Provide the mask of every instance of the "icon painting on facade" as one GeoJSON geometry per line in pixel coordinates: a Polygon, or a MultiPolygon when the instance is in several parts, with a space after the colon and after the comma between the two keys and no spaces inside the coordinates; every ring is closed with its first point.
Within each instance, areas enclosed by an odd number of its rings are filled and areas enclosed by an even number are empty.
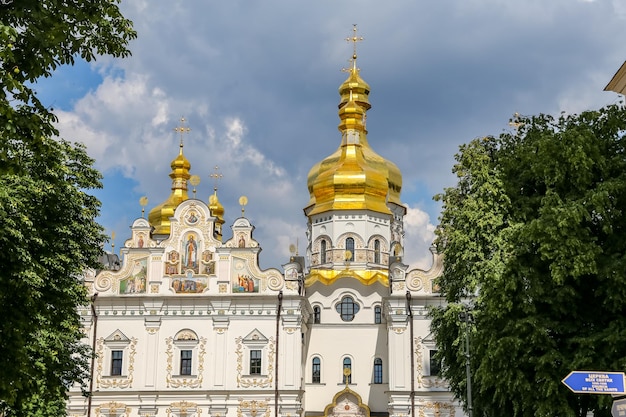
{"type": "Polygon", "coordinates": [[[186,275],[182,277],[177,277],[172,279],[171,288],[177,293],[202,293],[207,288],[208,284],[208,279],[204,277],[195,277],[191,271],[188,271],[186,275]]]}
{"type": "Polygon", "coordinates": [[[196,238],[194,234],[189,234],[186,240],[183,241],[183,253],[182,264],[183,270],[192,270],[195,274],[199,273],[198,266],[198,243],[196,238]]]}
{"type": "Polygon", "coordinates": [[[122,294],[145,293],[146,291],[147,263],[147,258],[135,261],[133,269],[130,276],[119,281],[119,293],[122,294]]]}

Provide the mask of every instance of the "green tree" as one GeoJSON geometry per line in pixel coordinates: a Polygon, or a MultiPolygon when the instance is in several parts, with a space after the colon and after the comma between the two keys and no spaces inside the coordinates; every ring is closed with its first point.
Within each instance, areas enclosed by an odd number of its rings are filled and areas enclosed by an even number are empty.
{"type": "Polygon", "coordinates": [[[129,56],[128,42],[136,36],[131,22],[123,17],[118,8],[119,0],[1,0],[0,6],[0,318],[0,411],[6,416],[56,416],[65,414],[66,389],[69,385],[84,382],[88,374],[89,350],[79,342],[83,336],[76,307],[87,303],[86,291],[79,278],[86,268],[97,266],[101,243],[105,238],[95,219],[99,212],[100,202],[87,192],[91,189],[101,187],[101,178],[83,147],[58,138],[53,111],[42,105],[33,88],[40,77],[49,77],[59,65],[73,64],[75,59],[94,60],[98,55],[129,56]]]}
{"type": "Polygon", "coordinates": [[[466,380],[464,348],[465,330],[470,332],[473,416],[585,416],[589,410],[597,416],[610,416],[611,396],[572,394],[560,381],[572,370],[622,371],[626,369],[626,152],[626,107],[613,105],[597,110],[556,118],[545,115],[519,118],[519,131],[496,138],[477,139],[461,147],[454,170],[459,184],[436,197],[444,203],[436,244],[444,256],[444,272],[438,284],[449,305],[432,310],[433,329],[444,366],[442,370],[455,394],[466,402],[466,380]],[[457,314],[465,308],[471,308],[476,322],[466,330],[457,314]]]}

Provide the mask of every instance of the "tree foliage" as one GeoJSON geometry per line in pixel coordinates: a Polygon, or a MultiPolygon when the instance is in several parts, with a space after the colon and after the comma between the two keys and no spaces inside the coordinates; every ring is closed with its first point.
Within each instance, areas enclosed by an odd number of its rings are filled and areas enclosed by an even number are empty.
{"type": "Polygon", "coordinates": [[[519,131],[473,141],[461,147],[454,170],[459,183],[437,197],[444,203],[436,244],[444,256],[444,272],[439,283],[449,305],[432,310],[433,328],[444,367],[442,371],[457,396],[466,401],[466,381],[464,347],[465,330],[470,334],[473,408],[475,416],[585,416],[589,410],[597,416],[610,416],[611,396],[573,394],[560,381],[572,370],[623,371],[626,367],[626,155],[626,107],[613,105],[594,111],[589,111],[576,115],[519,117],[519,131]],[[469,305],[476,322],[467,329],[459,320],[458,313],[469,305]]]}
{"type": "Polygon", "coordinates": [[[119,57],[128,56],[127,43],[136,36],[131,22],[122,16],[118,7],[119,0],[21,0],[17,1],[1,0],[0,6],[0,317],[0,413],[6,416],[56,416],[65,414],[64,402],[68,386],[77,382],[83,383],[88,375],[89,350],[79,342],[83,336],[76,307],[87,302],[85,289],[79,279],[86,267],[96,267],[103,235],[101,226],[95,221],[101,203],[87,191],[101,186],[100,177],[83,147],[58,138],[53,111],[42,105],[33,88],[39,78],[50,76],[59,65],[71,64],[79,57],[88,61],[105,54],[119,57]]]}

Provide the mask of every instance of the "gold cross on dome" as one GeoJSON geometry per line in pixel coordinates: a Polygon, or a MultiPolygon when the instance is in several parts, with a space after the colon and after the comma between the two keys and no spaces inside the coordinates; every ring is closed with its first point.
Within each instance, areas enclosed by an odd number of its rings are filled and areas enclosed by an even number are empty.
{"type": "Polygon", "coordinates": [[[222,179],[224,177],[223,176],[219,170],[219,166],[216,165],[214,168],[214,171],[216,171],[208,176],[214,180],[214,191],[217,191],[218,187],[217,188],[218,181],[222,179]]]}
{"type": "Polygon", "coordinates": [[[353,36],[351,37],[347,37],[345,40],[353,43],[353,60],[356,60],[357,56],[356,49],[357,51],[357,42],[361,42],[365,39],[362,37],[357,36],[357,25],[353,23],[353,36]]]}
{"type": "Polygon", "coordinates": [[[180,133],[180,146],[182,149],[183,145],[183,135],[184,133],[188,133],[191,129],[189,127],[185,127],[184,125],[186,121],[185,117],[181,117],[180,121],[182,125],[173,129],[176,132],[180,133]]]}
{"type": "Polygon", "coordinates": [[[516,131],[517,134],[519,134],[520,127],[525,123],[520,122],[521,115],[517,112],[515,112],[513,117],[509,122],[509,126],[513,127],[516,131]]]}

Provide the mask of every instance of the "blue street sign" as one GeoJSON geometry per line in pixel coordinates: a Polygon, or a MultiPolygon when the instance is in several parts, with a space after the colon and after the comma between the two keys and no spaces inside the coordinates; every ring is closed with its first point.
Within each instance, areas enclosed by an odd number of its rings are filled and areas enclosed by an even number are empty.
{"type": "Polygon", "coordinates": [[[625,374],[621,372],[589,371],[572,371],[562,381],[572,392],[577,393],[604,394],[626,394],[625,389],[625,374]]]}

